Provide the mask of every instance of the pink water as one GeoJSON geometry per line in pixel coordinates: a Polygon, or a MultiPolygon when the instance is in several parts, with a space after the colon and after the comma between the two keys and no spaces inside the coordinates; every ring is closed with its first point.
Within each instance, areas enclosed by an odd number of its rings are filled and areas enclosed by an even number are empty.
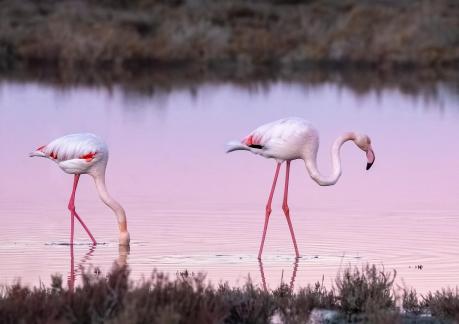
{"type": "MultiPolygon", "coordinates": [[[[191,91],[180,89],[149,96],[113,88],[80,87],[62,90],[40,83],[0,83],[0,138],[2,145],[0,160],[0,283],[10,283],[19,278],[26,284],[47,283],[53,273],[69,274],[71,262],[68,243],[70,224],[67,207],[73,179],[49,160],[28,158],[28,152],[63,134],[86,131],[97,133],[108,142],[111,154],[107,174],[108,188],[127,210],[132,241],[130,253],[118,250],[115,216],[99,201],[91,178],[81,177],[76,206],[98,241],[104,243],[91,250],[84,232],[77,226],[74,260],[78,279],[79,265],[96,266],[107,272],[115,261],[129,264],[134,278],[148,277],[154,268],[172,274],[184,270],[205,272],[212,282],[228,281],[232,284],[241,284],[249,276],[259,285],[262,281],[257,255],[264,217],[264,209],[275,168],[274,162],[245,152],[224,153],[226,141],[240,138],[260,124],[286,116],[300,116],[309,120],[320,130],[322,146],[319,151],[319,167],[325,173],[330,172],[329,149],[335,137],[348,130],[368,133],[372,138],[377,160],[370,171],[365,171],[366,160],[363,153],[348,143],[343,150],[343,177],[334,187],[320,187],[310,180],[301,162],[292,162],[290,193],[290,209],[302,258],[298,261],[294,286],[301,286],[323,279],[329,285],[339,270],[346,266],[373,263],[397,270],[399,282],[423,291],[459,284],[459,148],[459,97],[454,91],[439,86],[436,96],[407,96],[396,90],[381,90],[360,95],[330,82],[315,87],[278,83],[248,89],[231,85],[202,85],[191,91]]],[[[282,190],[280,185],[275,195],[262,264],[267,285],[275,288],[281,280],[289,281],[294,270],[294,253],[285,219],[280,208],[282,190]]],[[[280,183],[285,175],[282,168],[280,183]]]]}

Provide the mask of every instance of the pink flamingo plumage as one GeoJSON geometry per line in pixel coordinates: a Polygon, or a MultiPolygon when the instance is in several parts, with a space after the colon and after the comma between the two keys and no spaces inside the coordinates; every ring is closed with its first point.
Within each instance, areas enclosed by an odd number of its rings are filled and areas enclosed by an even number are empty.
{"type": "Polygon", "coordinates": [[[90,231],[76,211],[75,206],[75,196],[80,175],[85,174],[92,176],[95,182],[96,188],[102,201],[110,208],[111,208],[117,217],[119,229],[119,245],[129,245],[130,237],[127,228],[126,214],[122,206],[110,196],[106,188],[105,181],[105,173],[109,154],[107,145],[98,137],[93,134],[85,133],[67,135],[56,139],[46,145],[40,147],[30,154],[31,157],[44,157],[54,161],[65,173],[74,174],[74,179],[73,188],[68,207],[71,213],[71,227],[70,244],[73,245],[74,227],[74,217],[80,222],[94,244],[98,244],[97,243],[90,231]]]}
{"type": "Polygon", "coordinates": [[[266,207],[265,220],[262,238],[257,258],[261,259],[267,229],[270,215],[272,210],[271,208],[272,200],[281,164],[286,161],[286,173],[284,193],[282,208],[284,212],[289,228],[295,251],[296,257],[300,257],[291,221],[289,209],[287,201],[290,166],[292,160],[300,159],[304,160],[308,172],[311,178],[318,184],[322,186],[328,186],[333,185],[337,182],[341,175],[340,147],[347,141],[352,141],[362,150],[366,153],[367,161],[367,171],[371,167],[374,162],[375,158],[370,139],[367,135],[360,134],[353,132],[348,132],[338,137],[334,142],[331,149],[331,153],[333,168],[332,176],[327,177],[323,176],[317,169],[317,155],[319,144],[319,136],[317,130],[308,122],[301,118],[292,117],[279,120],[263,125],[256,129],[240,142],[236,141],[228,143],[227,153],[238,150],[246,150],[262,156],[266,158],[272,158],[277,161],[275,175],[266,207]]]}

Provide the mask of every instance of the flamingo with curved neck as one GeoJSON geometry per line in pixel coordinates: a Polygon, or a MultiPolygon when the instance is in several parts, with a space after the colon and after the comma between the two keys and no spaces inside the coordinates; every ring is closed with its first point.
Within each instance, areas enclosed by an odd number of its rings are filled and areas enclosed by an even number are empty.
{"type": "Polygon", "coordinates": [[[272,158],[277,161],[274,179],[266,207],[265,218],[263,233],[258,255],[258,258],[261,259],[270,215],[272,210],[271,206],[281,164],[286,161],[286,173],[283,204],[282,206],[289,228],[295,250],[296,258],[300,256],[290,216],[288,204],[288,188],[290,168],[290,161],[298,159],[302,159],[310,176],[315,182],[321,186],[330,186],[336,184],[340,177],[342,172],[340,155],[340,151],[343,144],[348,141],[352,141],[356,146],[366,153],[367,163],[366,169],[369,170],[374,163],[375,157],[370,138],[366,135],[353,132],[348,132],[338,137],[334,142],[331,149],[332,168],[332,172],[330,176],[325,176],[320,173],[317,167],[317,154],[319,146],[319,138],[317,130],[308,122],[300,118],[292,117],[275,121],[261,126],[256,129],[241,141],[235,141],[228,143],[227,153],[238,150],[246,150],[262,156],[266,158],[272,158]]]}
{"type": "Polygon", "coordinates": [[[73,187],[68,206],[71,213],[71,225],[70,244],[73,245],[74,229],[74,218],[76,218],[81,224],[94,244],[98,244],[97,243],[90,231],[76,211],[75,204],[75,197],[79,179],[81,174],[87,174],[93,177],[100,198],[114,213],[118,221],[119,233],[119,245],[129,245],[130,239],[129,233],[127,227],[126,213],[122,206],[108,193],[105,182],[105,173],[109,154],[107,145],[96,135],[88,133],[67,135],[56,139],[46,145],[40,147],[30,154],[31,157],[45,157],[55,162],[65,173],[74,174],[74,180],[73,187]]]}

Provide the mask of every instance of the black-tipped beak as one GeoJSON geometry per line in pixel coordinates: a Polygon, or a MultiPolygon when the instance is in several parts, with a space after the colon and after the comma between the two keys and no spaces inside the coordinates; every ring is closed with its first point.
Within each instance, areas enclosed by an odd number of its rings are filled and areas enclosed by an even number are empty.
{"type": "Polygon", "coordinates": [[[374,163],[375,159],[375,155],[371,147],[370,147],[367,152],[367,161],[366,170],[369,170],[374,163]]]}

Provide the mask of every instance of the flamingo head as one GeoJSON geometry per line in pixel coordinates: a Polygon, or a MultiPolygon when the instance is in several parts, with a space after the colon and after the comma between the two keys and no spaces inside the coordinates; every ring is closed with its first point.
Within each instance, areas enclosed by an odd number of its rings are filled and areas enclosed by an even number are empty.
{"type": "Polygon", "coordinates": [[[366,171],[367,170],[369,170],[373,164],[375,160],[375,155],[371,144],[371,140],[368,135],[363,134],[363,135],[360,134],[356,135],[356,136],[354,141],[358,147],[366,153],[367,161],[366,171]]]}

